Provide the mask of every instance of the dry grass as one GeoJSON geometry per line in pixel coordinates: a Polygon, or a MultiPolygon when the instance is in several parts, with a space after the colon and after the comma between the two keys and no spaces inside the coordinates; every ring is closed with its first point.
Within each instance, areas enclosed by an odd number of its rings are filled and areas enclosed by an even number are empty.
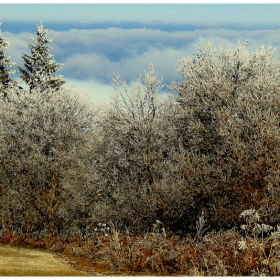
{"type": "Polygon", "coordinates": [[[90,237],[85,237],[74,235],[70,238],[65,236],[47,237],[39,241],[32,238],[28,239],[3,232],[1,242],[23,245],[24,241],[30,246],[37,246],[44,243],[43,247],[62,256],[69,263],[77,269],[93,275],[140,275],[175,276],[179,275],[196,276],[276,276],[280,275],[280,231],[263,226],[270,229],[260,231],[258,224],[258,212],[251,212],[255,215],[246,216],[245,223],[241,232],[234,228],[230,230],[217,232],[213,231],[203,235],[202,227],[197,227],[198,233],[195,238],[189,237],[181,238],[174,235],[169,235],[161,229],[157,228],[152,232],[141,235],[134,235],[130,233],[125,233],[112,226],[110,233],[99,232],[90,237]]]}

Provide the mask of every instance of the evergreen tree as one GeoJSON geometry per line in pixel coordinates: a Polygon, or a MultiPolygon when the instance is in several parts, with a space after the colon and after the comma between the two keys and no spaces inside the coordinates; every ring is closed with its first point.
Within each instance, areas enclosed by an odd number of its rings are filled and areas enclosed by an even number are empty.
{"type": "MultiPolygon", "coordinates": [[[[6,56],[4,50],[8,48],[9,46],[9,42],[4,39],[0,28],[0,88],[1,92],[3,92],[5,97],[8,93],[6,92],[8,88],[16,85],[17,83],[13,78],[12,80],[11,75],[13,75],[18,71],[9,69],[16,63],[11,62],[10,57],[6,56]]],[[[0,27],[2,24],[2,22],[0,22],[0,27]]]]}
{"type": "Polygon", "coordinates": [[[54,56],[47,52],[53,48],[45,45],[53,40],[46,37],[47,29],[45,29],[41,21],[41,25],[37,26],[36,34],[37,38],[30,38],[36,45],[29,44],[29,48],[31,52],[31,56],[24,54],[23,58],[25,62],[24,65],[26,69],[25,71],[22,67],[18,67],[22,75],[20,76],[23,81],[29,86],[31,90],[35,88],[40,88],[41,92],[48,88],[58,89],[66,82],[61,80],[64,75],[58,75],[54,76],[52,74],[61,68],[63,64],[55,63],[54,56]]]}

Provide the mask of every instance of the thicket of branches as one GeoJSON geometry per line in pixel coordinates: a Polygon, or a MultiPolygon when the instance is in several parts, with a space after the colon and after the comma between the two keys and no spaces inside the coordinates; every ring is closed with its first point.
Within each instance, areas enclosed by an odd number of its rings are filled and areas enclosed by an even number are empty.
{"type": "Polygon", "coordinates": [[[32,86],[29,91],[12,87],[5,87],[5,95],[1,86],[0,113],[0,207],[1,229],[34,234],[44,231],[62,233],[79,232],[91,234],[98,223],[116,223],[120,229],[127,229],[131,232],[148,232],[156,221],[160,221],[165,229],[180,235],[196,233],[196,222],[203,212],[210,230],[228,229],[239,225],[239,214],[247,209],[259,209],[263,222],[275,227],[280,220],[279,203],[279,149],[280,61],[275,49],[270,47],[252,51],[246,42],[238,42],[234,48],[222,46],[216,48],[210,43],[199,42],[195,55],[178,60],[178,70],[182,77],[182,82],[173,82],[169,87],[172,93],[168,96],[162,96],[163,81],[158,79],[153,65],[129,87],[125,81],[117,72],[112,75],[112,83],[115,94],[110,105],[98,109],[85,102],[75,93],[60,87],[43,84],[45,79],[37,79],[40,87],[32,86]]]}

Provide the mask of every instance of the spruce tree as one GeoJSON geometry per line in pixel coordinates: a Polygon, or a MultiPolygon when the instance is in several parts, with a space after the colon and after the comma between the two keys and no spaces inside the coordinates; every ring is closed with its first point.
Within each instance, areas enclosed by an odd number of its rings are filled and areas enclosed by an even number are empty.
{"type": "MultiPolygon", "coordinates": [[[[10,68],[16,63],[11,62],[10,57],[5,55],[5,54],[4,50],[8,48],[9,46],[9,42],[4,38],[0,28],[0,90],[6,97],[7,93],[7,89],[15,86],[17,83],[13,78],[12,80],[11,75],[14,75],[17,71],[15,70],[11,70],[10,68]]],[[[2,22],[0,22],[0,27],[2,24],[2,22]]]]}
{"type": "Polygon", "coordinates": [[[29,48],[31,52],[31,56],[24,54],[23,56],[25,69],[18,67],[21,74],[21,79],[28,85],[31,90],[38,88],[42,91],[48,88],[54,89],[58,89],[66,82],[61,80],[64,75],[58,75],[54,76],[52,74],[61,68],[63,64],[55,63],[54,56],[47,52],[53,48],[45,45],[52,41],[52,39],[46,37],[47,29],[45,29],[41,21],[41,25],[37,26],[36,34],[36,38],[31,37],[30,39],[35,43],[35,45],[29,44],[29,48]]]}

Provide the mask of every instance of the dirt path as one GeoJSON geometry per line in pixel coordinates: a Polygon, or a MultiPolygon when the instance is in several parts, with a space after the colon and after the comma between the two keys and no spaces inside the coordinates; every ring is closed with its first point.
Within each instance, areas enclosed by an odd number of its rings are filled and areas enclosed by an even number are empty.
{"type": "Polygon", "coordinates": [[[45,251],[39,250],[22,248],[18,248],[0,245],[0,276],[90,276],[85,272],[76,270],[69,265],[61,258],[51,253],[45,251]]]}

